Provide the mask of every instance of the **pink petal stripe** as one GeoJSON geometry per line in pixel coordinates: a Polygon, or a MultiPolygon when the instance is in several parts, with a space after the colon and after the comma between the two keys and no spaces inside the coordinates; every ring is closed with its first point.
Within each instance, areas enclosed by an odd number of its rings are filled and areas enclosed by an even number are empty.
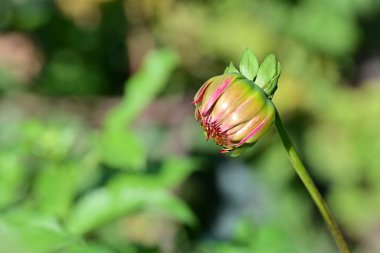
{"type": "Polygon", "coordinates": [[[195,117],[198,122],[201,118],[201,115],[198,109],[199,108],[196,108],[195,113],[195,117]]]}
{"type": "Polygon", "coordinates": [[[214,78],[213,78],[209,80],[204,84],[203,84],[199,91],[197,93],[195,97],[193,102],[191,103],[194,105],[200,102],[202,99],[205,92],[208,87],[212,82],[214,78]]]}
{"type": "Polygon", "coordinates": [[[223,154],[226,153],[230,152],[232,150],[230,149],[225,148],[221,150],[219,150],[219,153],[223,154]]]}
{"type": "Polygon", "coordinates": [[[207,103],[205,108],[202,114],[205,115],[207,114],[212,107],[216,101],[223,93],[231,82],[237,78],[232,77],[227,79],[226,79],[224,83],[219,87],[218,88],[213,94],[207,103]]]}
{"type": "Polygon", "coordinates": [[[259,131],[260,131],[260,130],[267,122],[267,118],[266,118],[258,125],[245,137],[236,145],[236,147],[240,147],[242,145],[249,139],[259,131]]]}
{"type": "Polygon", "coordinates": [[[221,103],[228,103],[228,104],[227,108],[223,110],[219,110],[219,113],[217,114],[213,112],[213,118],[214,122],[223,122],[227,121],[225,119],[229,117],[230,117],[233,112],[238,110],[238,108],[246,103],[252,102],[248,96],[242,92],[231,92],[230,90],[226,90],[225,92],[226,96],[228,92],[228,97],[226,100],[224,97],[219,99],[216,103],[215,103],[217,107],[220,102],[221,104],[219,105],[224,105],[221,103]]]}
{"type": "Polygon", "coordinates": [[[225,124],[220,124],[220,128],[223,134],[224,133],[228,133],[226,134],[231,135],[238,131],[241,128],[239,128],[232,132],[228,132],[233,129],[250,121],[252,119],[247,119],[249,120],[246,120],[234,123],[235,124],[231,124],[228,122],[223,123],[225,124]]]}

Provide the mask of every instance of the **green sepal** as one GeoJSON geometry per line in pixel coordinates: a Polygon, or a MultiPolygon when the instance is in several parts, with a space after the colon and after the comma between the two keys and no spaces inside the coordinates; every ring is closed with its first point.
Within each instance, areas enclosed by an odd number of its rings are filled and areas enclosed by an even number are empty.
{"type": "Polygon", "coordinates": [[[277,82],[272,82],[272,80],[277,78],[278,79],[277,75],[279,71],[279,68],[278,63],[274,54],[269,54],[264,60],[260,66],[257,75],[255,82],[259,87],[261,87],[268,96],[272,96],[274,91],[277,88],[275,87],[277,82]]]}
{"type": "Polygon", "coordinates": [[[260,65],[255,83],[259,86],[263,88],[267,83],[269,83],[272,78],[276,75],[277,69],[277,62],[276,58],[274,54],[269,54],[264,60],[261,65],[260,65]]]}
{"type": "Polygon", "coordinates": [[[277,87],[278,80],[280,76],[281,72],[281,66],[279,62],[277,64],[277,72],[275,76],[275,77],[271,78],[273,79],[271,80],[267,90],[264,90],[270,99],[274,96],[273,95],[277,89],[278,85],[277,87]]]}
{"type": "Polygon", "coordinates": [[[238,69],[234,66],[232,62],[230,62],[229,66],[227,66],[224,72],[224,74],[234,73],[238,73],[238,74],[240,73],[238,69]]]}
{"type": "Polygon", "coordinates": [[[245,145],[238,148],[232,151],[230,154],[231,157],[236,157],[241,155],[242,154],[248,149],[253,146],[256,142],[255,143],[247,144],[245,144],[245,145]]]}
{"type": "Polygon", "coordinates": [[[241,59],[239,67],[240,71],[240,73],[248,79],[252,81],[253,81],[256,76],[258,72],[259,67],[259,63],[257,58],[253,52],[249,49],[247,47],[244,52],[241,59]]]}

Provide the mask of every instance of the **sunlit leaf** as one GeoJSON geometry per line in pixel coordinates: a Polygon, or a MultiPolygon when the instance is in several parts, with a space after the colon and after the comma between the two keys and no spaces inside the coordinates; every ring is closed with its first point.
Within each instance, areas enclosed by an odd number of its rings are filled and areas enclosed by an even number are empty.
{"type": "Polygon", "coordinates": [[[124,96],[122,102],[109,113],[106,119],[106,128],[123,128],[133,121],[146,107],[165,86],[172,72],[177,64],[177,56],[173,51],[169,50],[152,51],[145,59],[143,64],[138,72],[133,75],[126,83],[124,96]]]}
{"type": "Polygon", "coordinates": [[[161,172],[159,176],[162,182],[163,186],[168,187],[172,187],[177,185],[183,182],[190,174],[192,172],[196,169],[197,162],[193,159],[185,158],[168,158],[170,159],[166,159],[162,166],[161,172]]]}
{"type": "Polygon", "coordinates": [[[264,60],[261,64],[259,68],[255,82],[257,85],[264,89],[265,89],[267,85],[275,76],[277,72],[277,62],[276,58],[274,54],[269,54],[264,60]]]}
{"type": "Polygon", "coordinates": [[[19,200],[23,195],[26,190],[23,186],[26,178],[26,174],[24,169],[20,160],[21,160],[19,156],[13,152],[3,152],[0,155],[0,165],[1,163],[0,170],[0,209],[19,200]]]}
{"type": "Polygon", "coordinates": [[[81,239],[72,235],[67,232],[59,225],[58,221],[52,218],[39,216],[39,215],[28,214],[24,212],[19,212],[0,218],[0,238],[1,244],[0,249],[4,248],[7,250],[13,249],[14,251],[0,251],[8,253],[14,252],[19,253],[30,253],[53,252],[61,249],[63,253],[65,249],[74,245],[81,246],[85,245],[81,239]]]}
{"type": "Polygon", "coordinates": [[[189,224],[194,223],[194,218],[191,212],[183,202],[175,197],[169,192],[160,186],[159,182],[154,177],[144,176],[126,176],[116,178],[106,187],[101,188],[90,193],[80,200],[74,208],[72,213],[68,220],[68,226],[71,231],[78,234],[83,234],[96,229],[114,220],[142,210],[156,210],[153,212],[166,214],[181,222],[189,224]]]}
{"type": "Polygon", "coordinates": [[[253,52],[249,49],[246,49],[243,54],[240,62],[240,66],[239,66],[241,74],[243,74],[247,79],[252,80],[256,77],[258,71],[259,65],[258,59],[257,58],[253,52]]]}
{"type": "Polygon", "coordinates": [[[109,165],[115,168],[122,169],[141,169],[145,165],[146,159],[146,152],[137,136],[132,133],[129,129],[122,129],[113,129],[105,130],[100,136],[99,143],[98,147],[101,153],[103,161],[109,165]]]}
{"type": "Polygon", "coordinates": [[[127,81],[123,100],[108,115],[106,119],[104,129],[101,133],[100,140],[100,150],[104,160],[108,164],[116,168],[125,169],[131,168],[138,169],[144,166],[146,158],[146,153],[141,144],[139,139],[128,129],[129,124],[136,118],[165,86],[169,78],[177,63],[177,58],[173,51],[167,50],[155,51],[148,55],[139,71],[127,81]]]}
{"type": "Polygon", "coordinates": [[[65,215],[71,204],[75,195],[76,185],[76,175],[77,168],[72,165],[66,164],[67,165],[55,166],[47,166],[46,168],[42,168],[37,176],[33,193],[34,193],[35,200],[39,207],[38,207],[41,211],[62,217],[65,215]]]}

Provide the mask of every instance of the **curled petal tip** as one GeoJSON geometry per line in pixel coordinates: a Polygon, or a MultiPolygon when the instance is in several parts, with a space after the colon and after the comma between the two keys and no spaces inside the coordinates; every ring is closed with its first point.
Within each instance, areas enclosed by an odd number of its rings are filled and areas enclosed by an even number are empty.
{"type": "Polygon", "coordinates": [[[198,104],[201,100],[203,98],[199,97],[196,99],[195,99],[192,101],[192,105],[194,105],[198,104]]]}
{"type": "Polygon", "coordinates": [[[206,90],[212,82],[214,78],[212,78],[210,79],[204,83],[197,93],[196,94],[192,103],[193,105],[197,104],[201,102],[203,98],[203,96],[206,90]]]}

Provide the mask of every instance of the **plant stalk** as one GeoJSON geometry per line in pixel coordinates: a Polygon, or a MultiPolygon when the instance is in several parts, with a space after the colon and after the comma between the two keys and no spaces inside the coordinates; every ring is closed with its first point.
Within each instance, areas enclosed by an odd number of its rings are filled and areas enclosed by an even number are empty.
{"type": "Polygon", "coordinates": [[[326,223],[328,228],[341,252],[342,253],[350,253],[350,251],[345,240],[341,231],[338,226],[336,221],[323,198],[314,183],[312,179],[301,160],[300,157],[290,139],[287,133],[280,117],[276,109],[275,126],[284,147],[287,153],[291,163],[295,170],[298,175],[308,191],[319,210],[326,223]]]}

